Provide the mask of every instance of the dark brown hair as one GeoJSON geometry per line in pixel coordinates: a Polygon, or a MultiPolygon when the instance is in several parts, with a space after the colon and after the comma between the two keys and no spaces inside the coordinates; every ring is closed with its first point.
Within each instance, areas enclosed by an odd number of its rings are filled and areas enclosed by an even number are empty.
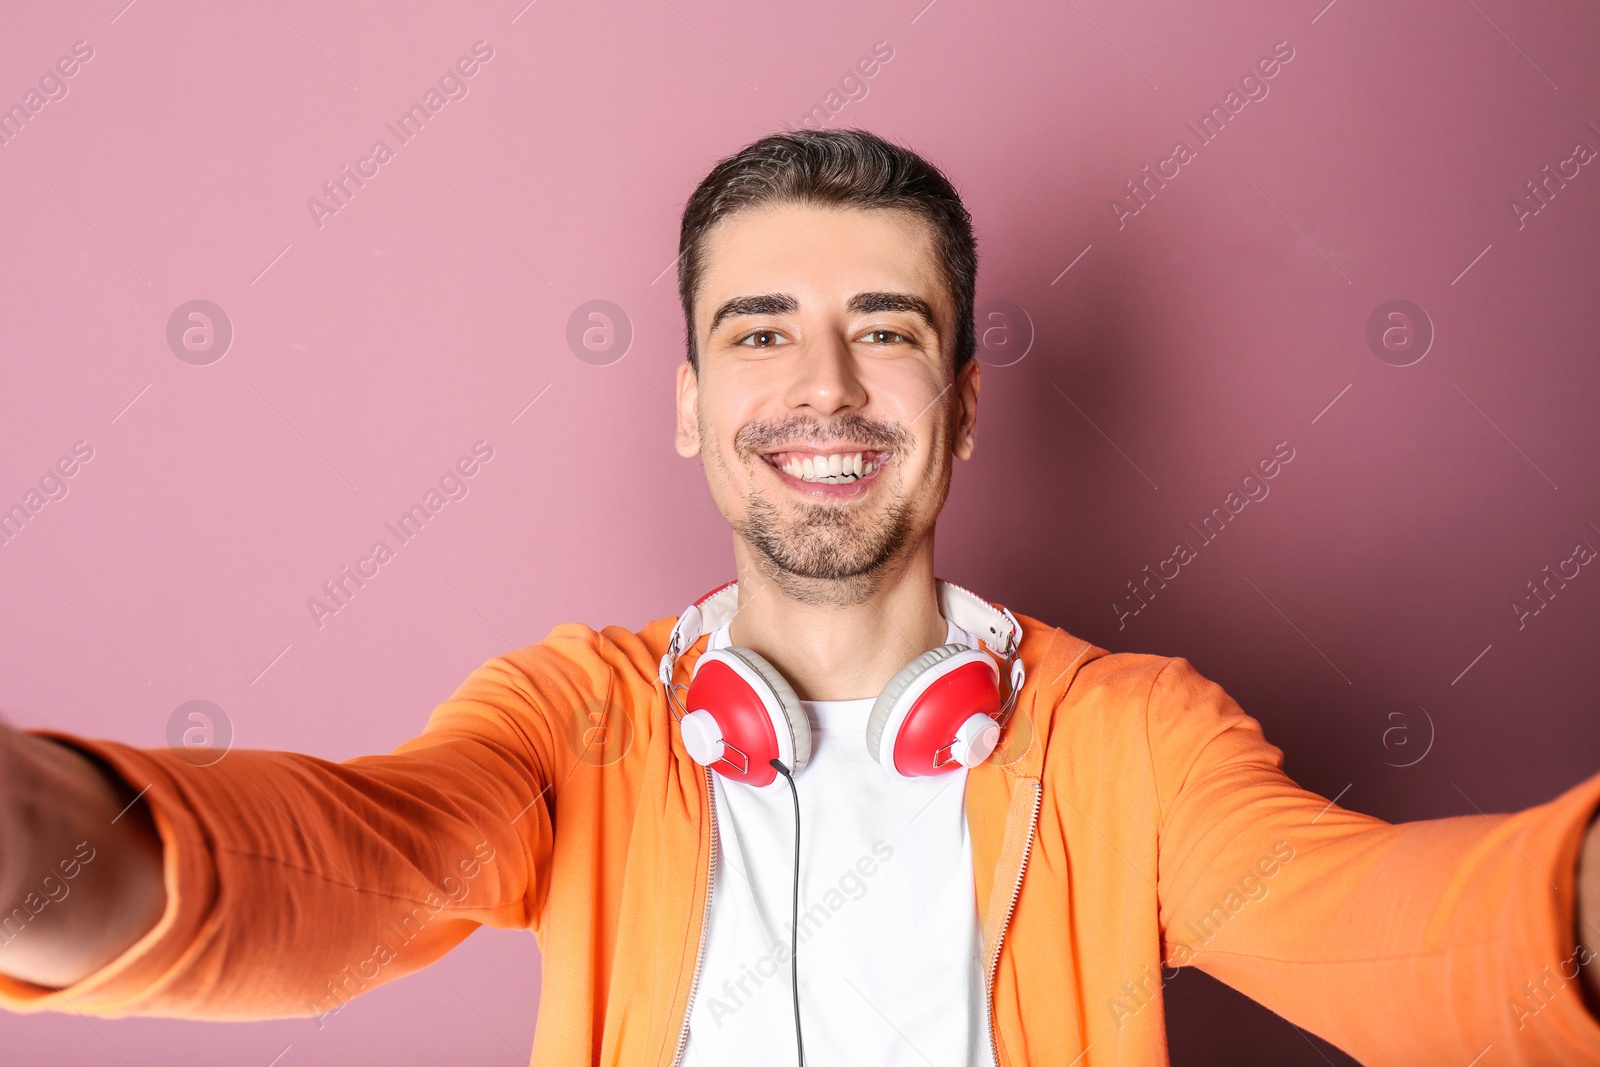
{"type": "Polygon", "coordinates": [[[816,130],[800,129],[767,135],[719,162],[699,184],[685,206],[681,222],[678,286],[685,319],[687,360],[699,370],[693,310],[702,271],[703,240],[708,231],[720,221],[744,209],[782,203],[865,209],[900,209],[914,213],[930,224],[942,274],[955,309],[954,370],[958,373],[975,354],[973,311],[978,256],[970,217],[953,185],[937,167],[911,150],[858,128],[816,130]]]}

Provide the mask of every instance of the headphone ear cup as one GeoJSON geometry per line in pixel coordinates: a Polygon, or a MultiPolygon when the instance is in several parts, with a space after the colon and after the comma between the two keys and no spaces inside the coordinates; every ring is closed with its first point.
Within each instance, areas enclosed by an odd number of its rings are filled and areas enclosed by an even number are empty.
{"type": "Polygon", "coordinates": [[[878,697],[869,715],[866,730],[866,742],[869,753],[875,761],[884,762],[880,757],[883,735],[889,719],[901,697],[915,680],[931,667],[966,649],[964,645],[951,643],[943,645],[922,654],[901,669],[887,684],[878,697]]]}
{"type": "Polygon", "coordinates": [[[812,740],[808,717],[789,683],[771,663],[752,649],[729,645],[720,651],[737,659],[751,669],[769,688],[791,739],[794,753],[793,765],[789,769],[791,774],[797,774],[807,763],[811,754],[812,740]]]}
{"type": "MultiPolygon", "coordinates": [[[[900,670],[884,688],[870,712],[866,729],[866,745],[872,758],[898,777],[911,777],[894,764],[896,747],[912,722],[911,710],[917,707],[917,732],[928,730],[933,724],[925,720],[942,718],[949,721],[949,736],[956,734],[957,722],[973,712],[998,711],[998,685],[997,672],[990,657],[963,644],[949,643],[923,653],[900,670]],[[985,664],[989,677],[982,684],[978,699],[961,707],[951,707],[947,697],[942,708],[921,705],[924,695],[944,677],[966,670],[972,664],[985,664]],[[927,678],[931,671],[941,677],[927,678]]],[[[934,774],[955,768],[953,763],[936,771],[929,769],[926,773],[934,774]]],[[[933,752],[925,752],[931,766],[933,752]]],[[[975,691],[968,689],[967,696],[972,697],[975,691]]]]}

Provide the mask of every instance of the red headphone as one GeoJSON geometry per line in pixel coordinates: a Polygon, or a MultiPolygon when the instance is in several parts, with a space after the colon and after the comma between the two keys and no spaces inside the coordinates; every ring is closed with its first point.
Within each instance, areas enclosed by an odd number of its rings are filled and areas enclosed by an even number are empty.
{"type": "MultiPolygon", "coordinates": [[[[975,647],[950,642],[924,653],[898,671],[875,700],[864,734],[869,754],[890,773],[901,779],[937,775],[980,764],[992,751],[1026,676],[1018,654],[1023,632],[1014,615],[959,587],[938,579],[937,588],[942,616],[977,637],[1007,664],[1010,685],[1002,708],[999,672],[993,656],[975,647]]],[[[725,777],[757,787],[771,785],[780,776],[769,760],[777,758],[795,774],[803,768],[812,753],[809,719],[790,685],[773,665],[751,649],[732,646],[704,652],[696,663],[678,721],[684,744],[695,763],[714,768],[725,777]]],[[[679,617],[659,666],[659,676],[671,701],[677,703],[673,674],[678,659],[705,633],[715,631],[733,618],[738,608],[737,582],[728,582],[689,605],[679,617]]]]}

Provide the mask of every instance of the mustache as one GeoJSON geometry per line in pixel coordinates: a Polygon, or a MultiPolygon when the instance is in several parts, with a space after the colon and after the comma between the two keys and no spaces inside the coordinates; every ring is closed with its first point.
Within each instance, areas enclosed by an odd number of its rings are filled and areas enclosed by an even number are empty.
{"type": "Polygon", "coordinates": [[[750,423],[740,429],[734,439],[734,449],[745,459],[798,439],[820,442],[843,441],[885,451],[908,451],[912,442],[912,435],[900,425],[870,419],[857,413],[848,413],[826,422],[812,417],[795,415],[779,420],[764,420],[750,423]]]}

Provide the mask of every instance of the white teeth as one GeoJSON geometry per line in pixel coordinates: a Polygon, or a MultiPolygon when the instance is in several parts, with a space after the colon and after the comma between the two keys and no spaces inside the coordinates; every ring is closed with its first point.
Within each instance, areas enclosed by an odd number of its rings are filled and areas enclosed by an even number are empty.
{"type": "Polygon", "coordinates": [[[792,477],[808,482],[830,484],[848,484],[873,472],[877,468],[862,452],[825,455],[794,455],[780,468],[792,477]]]}

